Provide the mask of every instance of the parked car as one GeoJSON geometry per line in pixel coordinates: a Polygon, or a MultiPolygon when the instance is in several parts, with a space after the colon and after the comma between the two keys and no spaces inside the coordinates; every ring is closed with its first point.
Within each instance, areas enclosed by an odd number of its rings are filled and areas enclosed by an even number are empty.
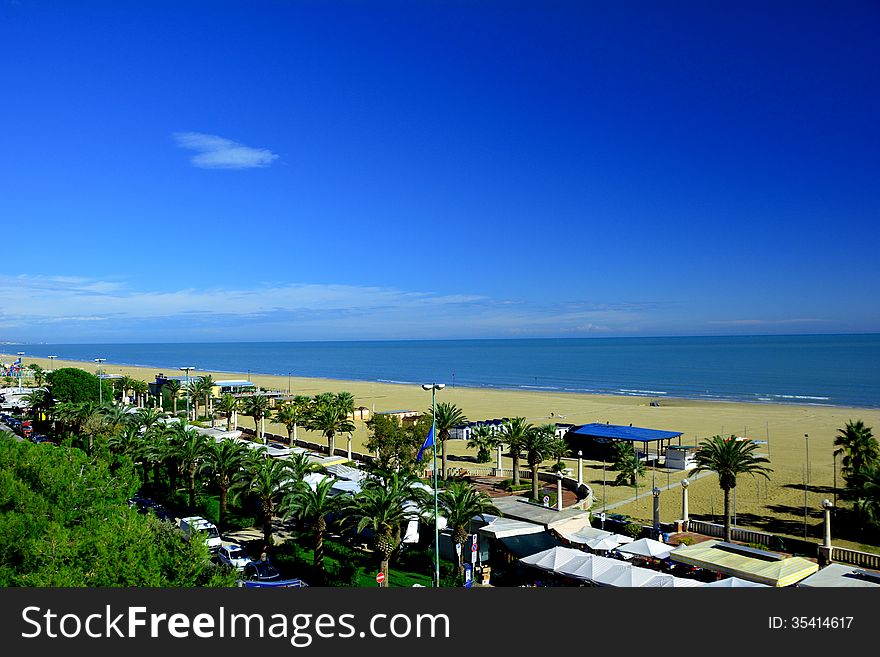
{"type": "Polygon", "coordinates": [[[252,561],[244,567],[243,573],[246,580],[253,581],[267,582],[280,580],[280,571],[268,561],[260,561],[252,561]]]}
{"type": "Polygon", "coordinates": [[[202,536],[209,549],[212,553],[216,553],[222,545],[221,537],[216,526],[205,518],[198,516],[193,516],[181,519],[180,524],[180,528],[183,534],[184,540],[191,540],[194,534],[198,534],[202,536]]]}
{"type": "Polygon", "coordinates": [[[241,546],[235,544],[220,546],[217,554],[219,562],[237,570],[243,570],[252,561],[241,546]]]}
{"type": "Polygon", "coordinates": [[[45,443],[51,443],[52,441],[46,436],[42,434],[33,434],[30,438],[31,441],[36,444],[45,443]]]}
{"type": "Polygon", "coordinates": [[[138,512],[144,514],[153,513],[158,519],[174,523],[176,519],[174,515],[163,506],[151,499],[139,496],[136,496],[128,500],[130,508],[136,508],[138,512]]]}

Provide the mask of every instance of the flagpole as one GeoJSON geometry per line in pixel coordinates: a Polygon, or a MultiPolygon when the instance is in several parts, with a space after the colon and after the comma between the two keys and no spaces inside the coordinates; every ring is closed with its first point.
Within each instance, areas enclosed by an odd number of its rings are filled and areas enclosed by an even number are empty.
{"type": "Polygon", "coordinates": [[[438,514],[438,480],[437,476],[436,423],[435,398],[436,386],[432,386],[432,415],[433,459],[434,497],[435,543],[435,587],[440,587],[439,554],[439,537],[438,514]]]}

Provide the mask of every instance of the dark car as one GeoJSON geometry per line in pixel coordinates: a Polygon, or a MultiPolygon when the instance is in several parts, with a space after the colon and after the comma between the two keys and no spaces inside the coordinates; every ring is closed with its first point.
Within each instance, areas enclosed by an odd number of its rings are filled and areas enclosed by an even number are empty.
{"type": "Polygon", "coordinates": [[[144,514],[153,513],[159,519],[175,523],[176,519],[173,514],[160,504],[151,499],[138,496],[128,499],[129,507],[137,509],[138,512],[144,514]]]}
{"type": "Polygon", "coordinates": [[[36,444],[45,443],[52,443],[52,441],[46,436],[42,434],[33,434],[30,438],[31,441],[36,444]]]}
{"type": "Polygon", "coordinates": [[[252,561],[245,566],[243,573],[246,580],[255,581],[267,582],[280,580],[280,572],[269,561],[252,561]]]}

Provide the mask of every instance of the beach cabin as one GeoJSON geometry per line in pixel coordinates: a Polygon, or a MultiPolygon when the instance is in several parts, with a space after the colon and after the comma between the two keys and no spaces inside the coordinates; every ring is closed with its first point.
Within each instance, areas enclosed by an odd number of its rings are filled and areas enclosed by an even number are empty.
{"type": "Polygon", "coordinates": [[[666,448],[666,454],[665,467],[675,470],[690,470],[696,467],[695,455],[698,449],[698,446],[688,445],[671,445],[666,448]]]}

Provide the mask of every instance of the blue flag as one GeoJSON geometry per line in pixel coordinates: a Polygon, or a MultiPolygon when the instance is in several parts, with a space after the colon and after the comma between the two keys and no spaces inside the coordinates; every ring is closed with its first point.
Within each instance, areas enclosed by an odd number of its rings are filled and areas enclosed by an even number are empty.
{"type": "Polygon", "coordinates": [[[434,427],[432,426],[421,448],[418,453],[417,458],[417,462],[421,462],[423,456],[426,449],[431,448],[434,444],[434,427]]]}

